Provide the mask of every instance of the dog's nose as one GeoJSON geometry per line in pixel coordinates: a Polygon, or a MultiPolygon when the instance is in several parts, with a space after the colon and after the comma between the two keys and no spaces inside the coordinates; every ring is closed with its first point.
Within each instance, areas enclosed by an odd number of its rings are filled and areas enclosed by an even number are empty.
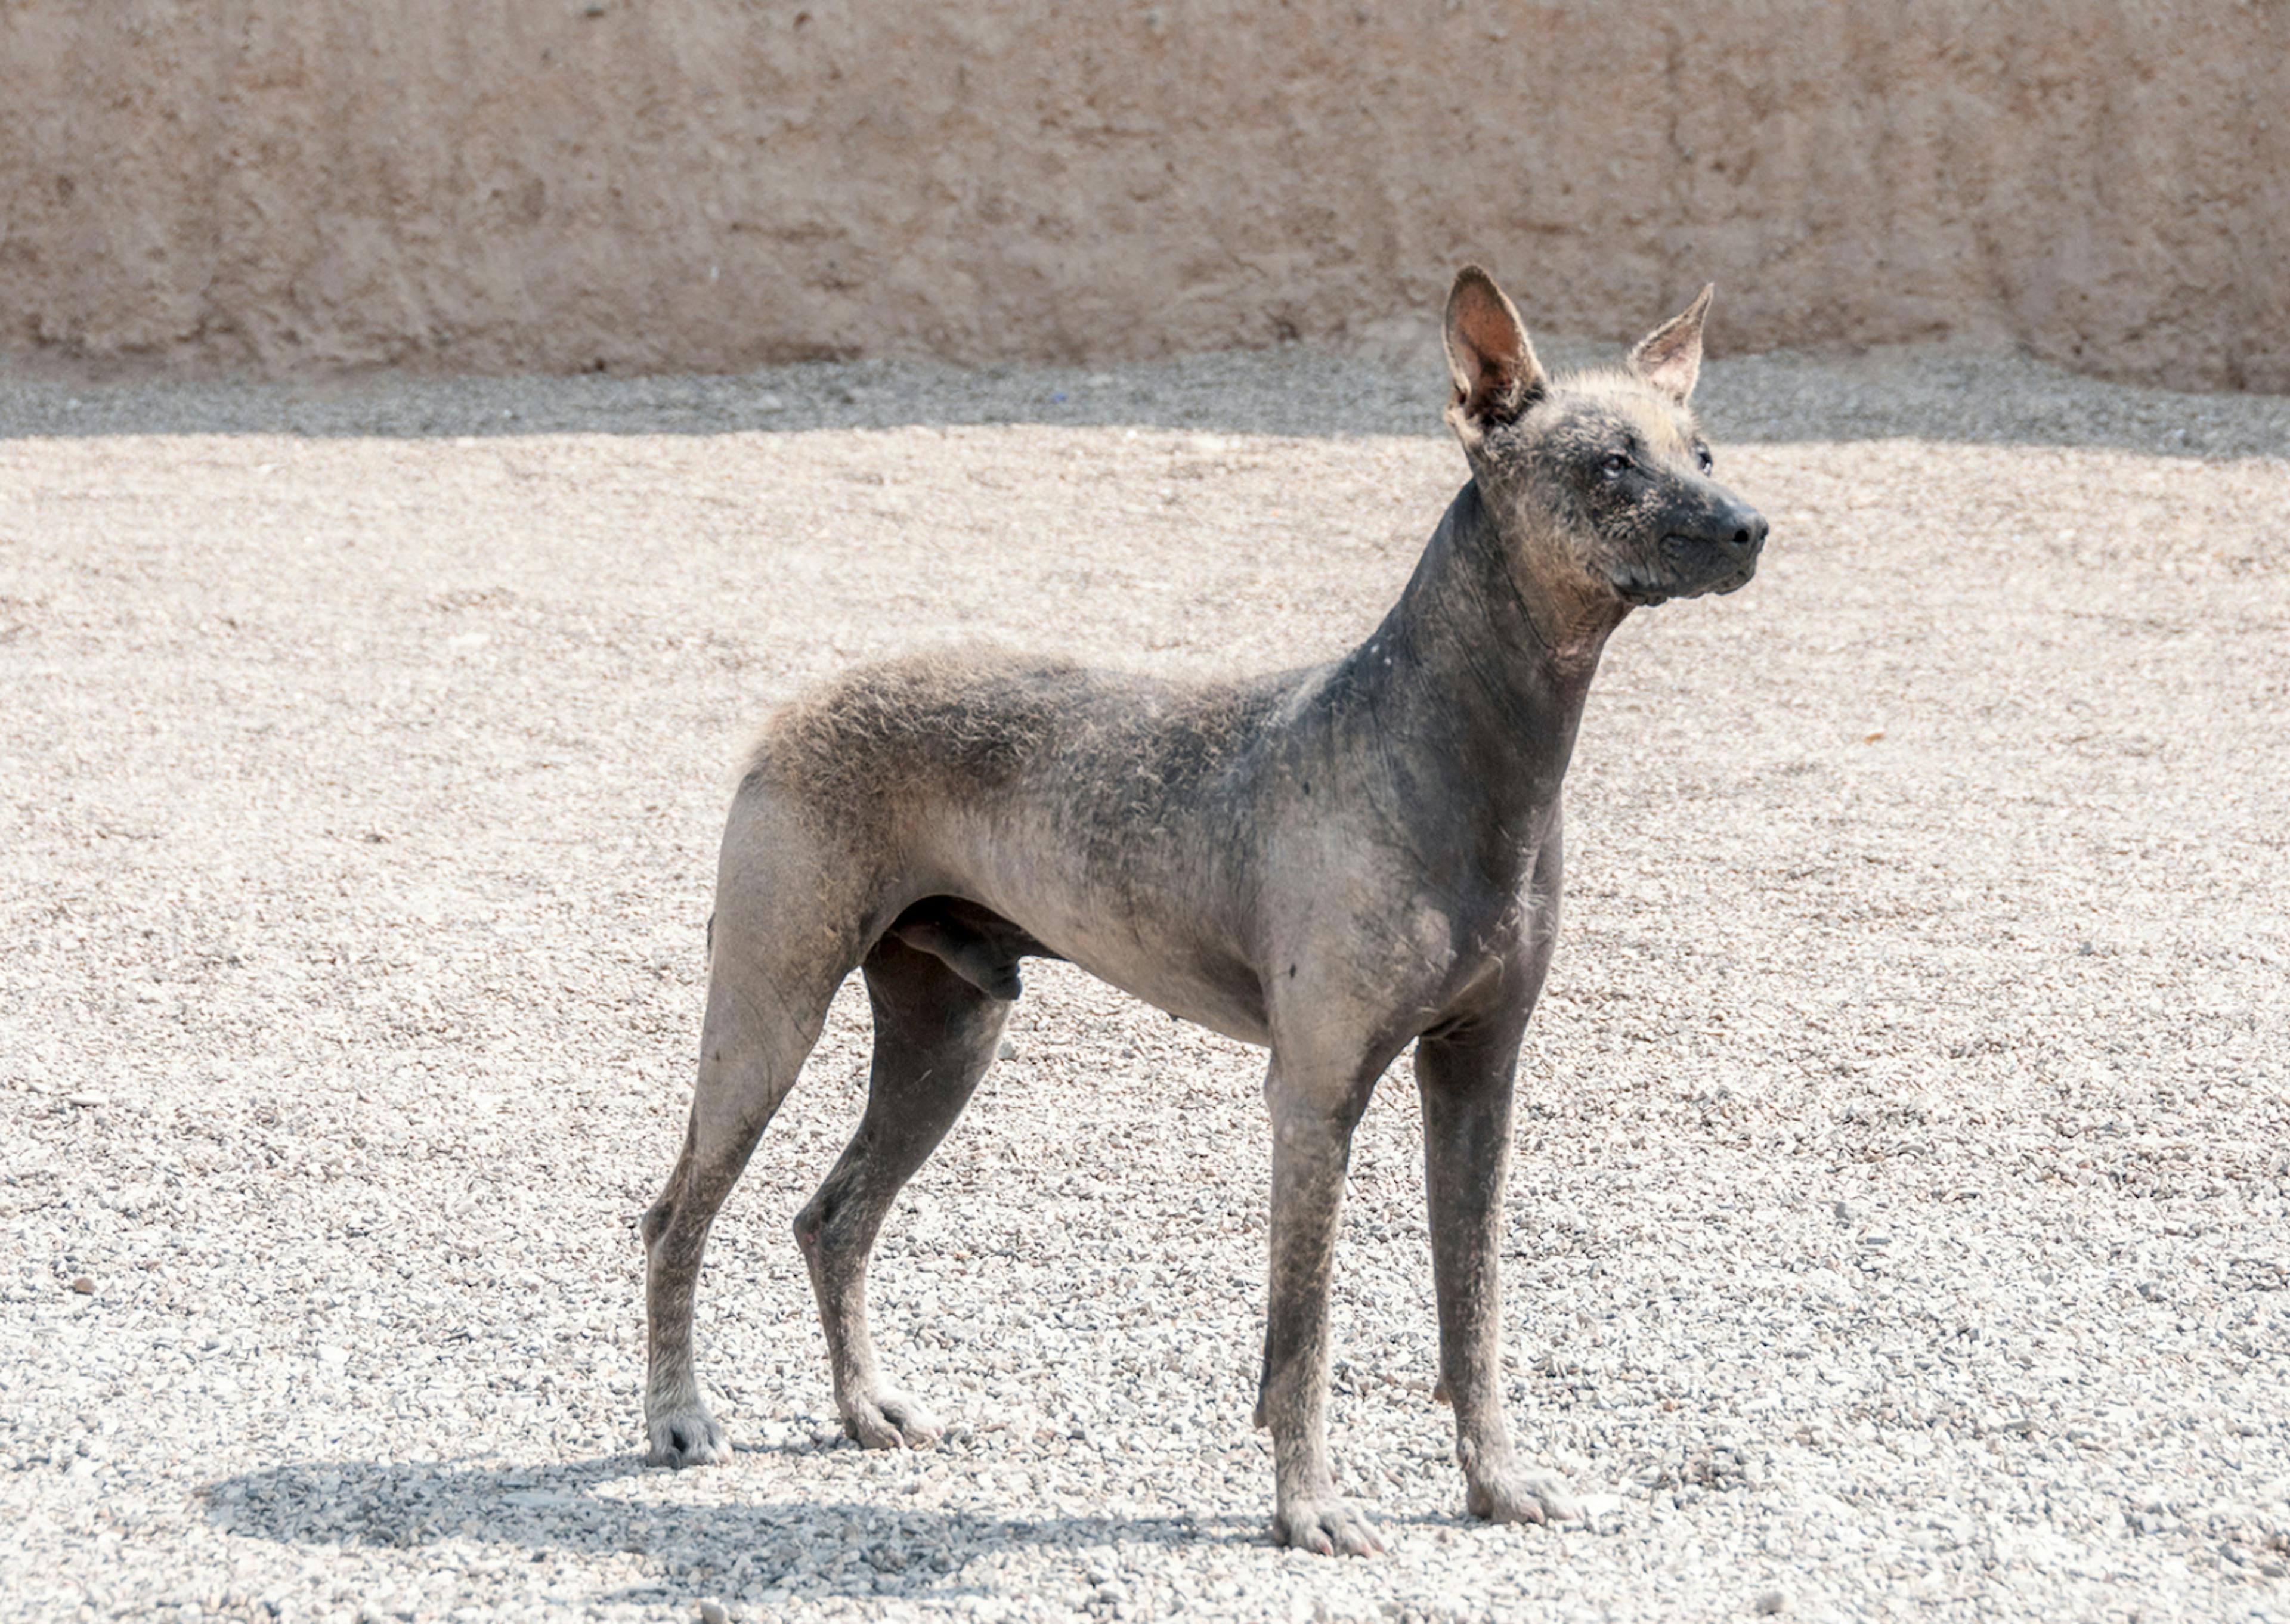
{"type": "Polygon", "coordinates": [[[1737,554],[1753,554],[1761,549],[1768,533],[1768,524],[1760,513],[1745,508],[1736,511],[1734,527],[1728,541],[1729,549],[1737,554]]]}

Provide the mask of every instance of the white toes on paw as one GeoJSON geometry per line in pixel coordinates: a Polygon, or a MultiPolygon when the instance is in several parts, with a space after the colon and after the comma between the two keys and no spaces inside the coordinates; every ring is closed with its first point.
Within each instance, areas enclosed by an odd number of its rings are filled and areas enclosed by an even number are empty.
{"type": "Polygon", "coordinates": [[[1386,1547],[1375,1524],[1364,1507],[1352,1500],[1333,1498],[1297,1502],[1277,1512],[1274,1525],[1275,1540],[1282,1545],[1329,1556],[1366,1556],[1381,1552],[1386,1547]]]}
{"type": "Polygon", "coordinates": [[[682,1468],[729,1462],[732,1452],[723,1431],[703,1407],[694,1405],[673,1411],[650,1422],[647,1464],[682,1468]]]}
{"type": "Polygon", "coordinates": [[[1496,1522],[1546,1524],[1582,1520],[1582,1511],[1562,1479],[1547,1474],[1506,1473],[1487,1484],[1475,1485],[1469,1498],[1471,1512],[1496,1522]]]}
{"type": "Polygon", "coordinates": [[[889,1390],[853,1400],[846,1409],[844,1417],[846,1432],[867,1449],[926,1449],[937,1444],[944,1433],[941,1424],[925,1407],[902,1393],[889,1390]]]}

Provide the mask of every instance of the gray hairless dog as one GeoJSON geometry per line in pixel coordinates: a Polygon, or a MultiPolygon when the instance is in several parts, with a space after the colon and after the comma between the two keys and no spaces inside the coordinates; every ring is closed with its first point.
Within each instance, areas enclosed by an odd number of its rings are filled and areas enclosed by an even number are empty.
{"type": "Polygon", "coordinates": [[[1534,1522],[1575,1515],[1562,1484],[1522,1467],[1503,1418],[1498,1268],[1517,1056],[1556,938],[1562,861],[1560,788],[1601,648],[1631,608],[1744,585],[1767,534],[1764,519],[1711,479],[1711,457],[1689,411],[1709,291],[1634,348],[1624,370],[1548,380],[1507,296],[1476,267],[1457,276],[1445,313],[1453,425],[1471,469],[1395,607],[1359,648],[1331,664],[1239,683],[1181,685],[1042,660],[968,654],[909,660],[861,671],[798,700],[771,721],[735,796],[722,847],[698,1085],[682,1153],[647,1219],[650,1459],[680,1466],[727,1460],[728,1443],[701,1400],[691,1349],[693,1289],[709,1224],[820,1035],[831,996],[854,968],[864,972],[875,1023],[869,1100],[853,1139],[795,1224],[823,1320],[838,1412],[864,1446],[925,1446],[940,1424],[882,1374],[866,1319],[864,1274],[885,1210],[954,1123],[995,1055],[1025,956],[1064,958],[1171,1013],[1271,1051],[1265,1090],[1274,1135],[1268,1327],[1256,1420],[1274,1436],[1277,1539],[1327,1554],[1381,1548],[1369,1516],[1333,1491],[1325,1430],[1332,1253],[1352,1132],[1379,1077],[1411,1041],[1422,1110],[1441,1353],[1438,1395],[1452,1404],[1472,1513],[1534,1522]]]}

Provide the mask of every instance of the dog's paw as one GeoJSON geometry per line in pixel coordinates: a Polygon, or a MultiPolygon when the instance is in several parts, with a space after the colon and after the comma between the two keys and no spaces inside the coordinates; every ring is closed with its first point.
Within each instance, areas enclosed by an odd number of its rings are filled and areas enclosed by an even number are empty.
{"type": "Polygon", "coordinates": [[[669,1411],[648,1421],[649,1448],[646,1458],[648,1465],[678,1468],[727,1463],[733,1453],[724,1432],[703,1405],[695,1403],[669,1411]]]}
{"type": "Polygon", "coordinates": [[[1386,1548],[1375,1524],[1362,1504],[1347,1499],[1331,1498],[1294,1501],[1276,1510],[1273,1530],[1277,1543],[1324,1555],[1365,1556],[1382,1552],[1386,1548]]]}
{"type": "Polygon", "coordinates": [[[1539,1524],[1582,1519],[1582,1512],[1561,1479],[1553,1476],[1513,1469],[1506,1470],[1471,1484],[1466,1500],[1471,1515],[1499,1523],[1531,1523],[1539,1524]]]}
{"type": "Polygon", "coordinates": [[[943,1436],[943,1426],[933,1414],[913,1398],[895,1389],[884,1388],[869,1394],[856,1395],[846,1401],[842,1411],[846,1433],[867,1449],[924,1449],[934,1446],[943,1436]]]}

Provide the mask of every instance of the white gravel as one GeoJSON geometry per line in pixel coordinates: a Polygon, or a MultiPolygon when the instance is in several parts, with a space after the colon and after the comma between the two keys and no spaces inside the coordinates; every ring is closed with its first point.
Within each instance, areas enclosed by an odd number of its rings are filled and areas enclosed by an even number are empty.
{"type": "Polygon", "coordinates": [[[1640,615],[1612,647],[1572,780],[1569,923],[1525,1065],[1509,1284],[1516,1424],[1595,1509],[1587,1529],[1474,1525],[1430,1387],[1434,1336],[1412,1090],[1395,1076],[1363,1128],[1337,1275],[1335,1447],[1347,1483],[1380,1502],[1392,1552],[1344,1564],[1272,1548],[1267,1450],[1252,1429],[1267,1170],[1257,1058],[1051,965],[1031,971],[1010,1057],[891,1221],[875,1282],[885,1356],[954,1426],[940,1452],[867,1455],[836,1437],[821,1340],[787,1223],[856,1118],[865,1058],[864,1004],[847,1000],[718,1228],[700,1305],[702,1372],[741,1452],[731,1468],[674,1476],[639,1465],[639,1213],[667,1172],[688,1092],[712,853],[737,744],[776,696],[853,658],[977,636],[1166,669],[1295,662],[1360,636],[1394,592],[1461,468],[1436,428],[1436,377],[1293,353],[1098,372],[818,366],[738,378],[227,386],[0,379],[0,1613],[9,1618],[975,1617],[1488,1619],[1878,1617],[2290,1619],[2290,402],[2110,388],[1999,356],[1946,350],[1718,363],[1704,390],[1724,472],[1774,521],[1765,571],[1742,595],[1640,615]]]}

